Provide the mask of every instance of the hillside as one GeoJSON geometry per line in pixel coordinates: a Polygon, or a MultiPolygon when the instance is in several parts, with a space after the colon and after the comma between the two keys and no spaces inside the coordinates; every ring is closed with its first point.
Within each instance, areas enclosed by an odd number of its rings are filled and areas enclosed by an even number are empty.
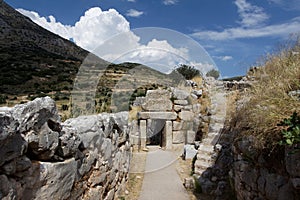
{"type": "Polygon", "coordinates": [[[8,106],[12,106],[18,103],[23,103],[38,97],[49,96],[56,100],[59,109],[67,117],[71,106],[70,97],[73,87],[75,78],[81,82],[75,86],[84,89],[75,88],[75,95],[84,97],[74,109],[78,110],[78,105],[82,111],[89,108],[91,103],[95,104],[95,108],[97,112],[111,111],[111,109],[122,110],[128,110],[128,103],[132,101],[135,97],[144,95],[147,89],[151,89],[171,83],[174,78],[181,78],[173,74],[168,76],[146,66],[133,63],[112,64],[100,58],[77,46],[73,43],[59,36],[48,31],[34,23],[28,18],[24,16],[8,5],[2,0],[0,0],[0,68],[1,72],[0,77],[0,104],[8,106]],[[112,105],[111,98],[114,94],[118,99],[118,105],[112,105]],[[78,75],[80,66],[82,70],[78,75]]]}
{"type": "Polygon", "coordinates": [[[0,78],[0,93],[13,94],[19,95],[20,94],[36,93],[38,91],[60,90],[69,87],[83,59],[87,56],[89,52],[77,46],[73,43],[58,36],[46,30],[34,23],[28,18],[16,11],[2,0],[0,0],[0,67],[1,71],[0,78]]]}

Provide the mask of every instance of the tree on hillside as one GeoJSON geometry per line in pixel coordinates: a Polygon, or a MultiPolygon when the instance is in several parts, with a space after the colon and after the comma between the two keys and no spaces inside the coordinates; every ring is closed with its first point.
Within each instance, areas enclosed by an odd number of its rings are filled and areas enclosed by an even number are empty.
{"type": "Polygon", "coordinates": [[[195,77],[196,76],[202,76],[201,72],[197,69],[195,67],[183,64],[180,65],[180,66],[173,70],[179,73],[183,76],[185,77],[185,79],[189,80],[195,77]]]}
{"type": "Polygon", "coordinates": [[[213,78],[218,79],[220,75],[220,73],[218,70],[214,69],[213,69],[209,71],[206,73],[207,78],[208,77],[215,77],[213,78]]]}

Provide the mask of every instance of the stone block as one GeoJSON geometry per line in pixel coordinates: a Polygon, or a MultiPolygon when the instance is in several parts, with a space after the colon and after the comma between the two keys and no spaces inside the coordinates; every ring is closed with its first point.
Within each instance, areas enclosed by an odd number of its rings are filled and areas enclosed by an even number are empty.
{"type": "Polygon", "coordinates": [[[183,121],[182,124],[182,130],[193,130],[193,122],[189,121],[183,121]]]}
{"type": "Polygon", "coordinates": [[[184,90],[181,90],[177,88],[174,88],[172,92],[173,92],[173,96],[177,99],[179,100],[183,100],[187,99],[190,94],[190,93],[184,90]]]}
{"type": "Polygon", "coordinates": [[[182,129],[182,122],[173,121],[173,131],[177,131],[182,129]]]}
{"type": "Polygon", "coordinates": [[[183,109],[185,110],[192,111],[192,105],[186,105],[186,107],[185,105],[183,109]]]}
{"type": "Polygon", "coordinates": [[[168,99],[150,99],[146,101],[142,106],[143,109],[147,111],[171,111],[172,109],[172,105],[173,107],[172,101],[168,99]]]}
{"type": "Polygon", "coordinates": [[[196,134],[195,131],[189,130],[187,132],[187,143],[189,144],[193,144],[195,141],[196,134]]]}
{"type": "Polygon", "coordinates": [[[186,132],[184,131],[173,131],[173,144],[180,144],[185,142],[185,136],[186,132]]]}
{"type": "Polygon", "coordinates": [[[184,146],[184,158],[187,159],[192,159],[197,155],[197,151],[194,146],[195,145],[193,145],[188,144],[184,146]]]}
{"type": "Polygon", "coordinates": [[[147,125],[146,120],[141,120],[140,122],[140,126],[141,142],[141,147],[142,149],[146,148],[147,131],[147,125]]]}
{"type": "Polygon", "coordinates": [[[188,105],[188,101],[186,100],[174,100],[174,104],[179,105],[184,105],[182,106],[188,105]]]}
{"type": "Polygon", "coordinates": [[[194,113],[189,111],[181,111],[179,114],[179,118],[186,121],[193,121],[194,115],[194,113]]]}
{"type": "Polygon", "coordinates": [[[166,149],[168,150],[172,149],[172,139],[173,141],[172,137],[173,139],[172,125],[172,121],[166,121],[165,127],[166,141],[166,149]]]}
{"type": "Polygon", "coordinates": [[[166,90],[162,90],[158,89],[159,90],[148,90],[146,96],[146,100],[147,98],[146,102],[147,100],[152,99],[156,100],[159,99],[171,99],[171,92],[170,92],[166,90]]]}
{"type": "Polygon", "coordinates": [[[174,110],[177,112],[181,111],[182,108],[183,110],[183,106],[179,105],[174,105],[174,110]]]}
{"type": "Polygon", "coordinates": [[[138,118],[141,119],[158,119],[175,120],[177,117],[177,113],[175,112],[139,112],[138,114],[138,118]]]}
{"type": "Polygon", "coordinates": [[[39,188],[36,194],[35,198],[38,199],[67,199],[70,195],[71,190],[76,177],[77,169],[77,160],[76,162],[74,158],[61,162],[54,163],[46,162],[40,162],[40,175],[39,180],[42,182],[43,186],[39,188]]]}

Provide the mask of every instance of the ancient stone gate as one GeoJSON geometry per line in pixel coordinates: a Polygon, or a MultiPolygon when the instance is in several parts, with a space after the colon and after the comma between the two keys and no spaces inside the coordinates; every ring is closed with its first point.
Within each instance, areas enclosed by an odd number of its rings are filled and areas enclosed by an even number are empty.
{"type": "Polygon", "coordinates": [[[176,88],[170,88],[168,89],[148,90],[146,96],[147,97],[140,97],[135,101],[138,102],[135,106],[140,106],[142,111],[138,112],[137,116],[136,129],[133,134],[135,139],[132,140],[132,143],[142,149],[146,148],[146,146],[151,144],[158,145],[165,149],[172,149],[173,144],[193,144],[195,141],[196,134],[200,121],[199,117],[200,111],[200,104],[192,102],[197,102],[197,96],[191,96],[191,91],[183,90],[176,88]]]}

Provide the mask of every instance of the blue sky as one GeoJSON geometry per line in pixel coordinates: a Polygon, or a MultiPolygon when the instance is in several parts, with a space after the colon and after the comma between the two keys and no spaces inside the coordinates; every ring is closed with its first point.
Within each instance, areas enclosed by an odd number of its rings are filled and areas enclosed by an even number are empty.
{"type": "MultiPolygon", "coordinates": [[[[177,62],[170,62],[170,58],[157,61],[153,60],[156,55],[162,56],[161,48],[190,61],[190,63],[208,70],[210,65],[214,65],[220,70],[223,77],[241,75],[245,74],[248,68],[256,63],[263,55],[276,49],[278,45],[284,42],[291,34],[300,32],[300,0],[208,0],[63,0],[59,1],[47,0],[4,0],[9,4],[42,26],[68,39],[72,38],[79,46],[91,51],[100,46],[114,35],[127,32],[126,45],[123,40],[113,40],[115,44],[119,44],[118,48],[121,52],[115,52],[113,59],[120,58],[120,53],[129,52],[139,56],[131,60],[133,55],[124,56],[119,60],[138,61],[150,59],[149,63],[153,62],[173,65],[177,62]],[[171,41],[167,38],[184,38],[183,34],[191,38],[187,40],[182,39],[187,43],[195,41],[201,45],[204,49],[198,48],[199,58],[195,55],[191,56],[191,46],[187,45],[180,46],[181,39],[171,41]],[[149,29],[138,31],[133,30],[141,27],[157,27],[165,29],[154,29],[154,32],[167,35],[160,37],[156,34],[150,38],[149,29]],[[203,59],[205,49],[208,53],[212,60],[203,59]],[[151,49],[161,49],[155,54],[151,49]],[[163,31],[168,28],[177,32],[163,31]],[[135,48],[141,51],[131,51],[135,48]],[[147,47],[147,54],[144,53],[147,47]],[[140,36],[138,32],[143,32],[140,36]]],[[[106,59],[110,60],[112,52],[108,55],[98,54],[106,59]]]]}

